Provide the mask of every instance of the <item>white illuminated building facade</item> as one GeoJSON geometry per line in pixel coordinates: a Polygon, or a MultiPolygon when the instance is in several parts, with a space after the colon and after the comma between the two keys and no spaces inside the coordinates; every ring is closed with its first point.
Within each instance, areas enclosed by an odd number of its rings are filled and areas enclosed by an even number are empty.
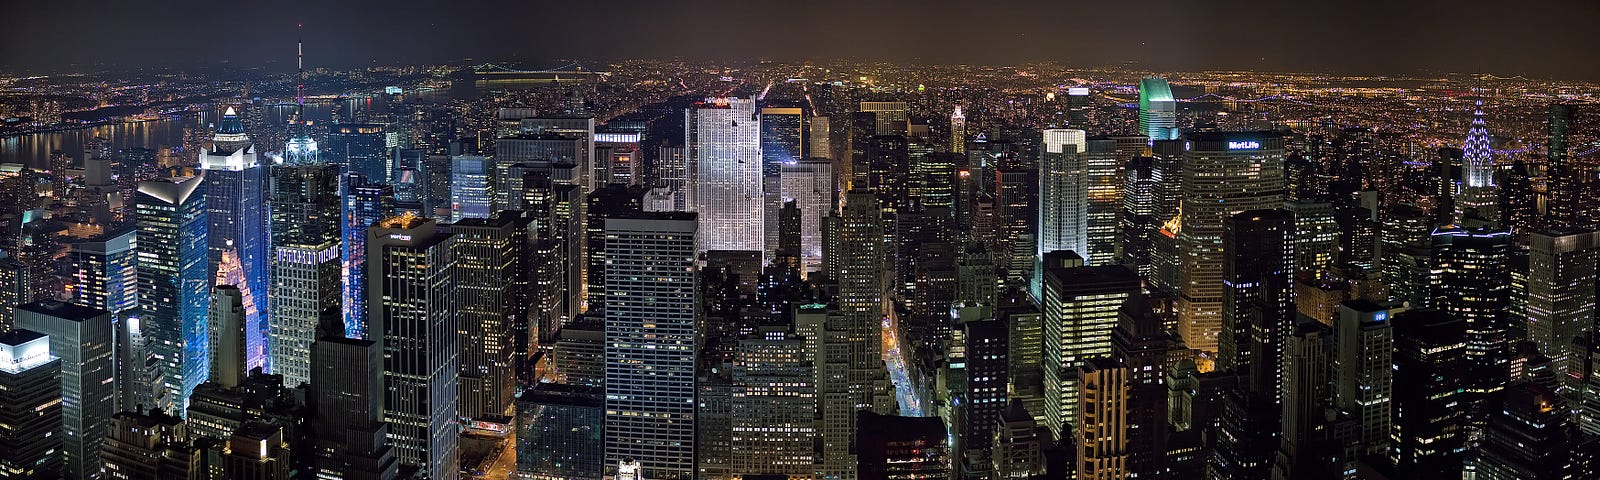
{"type": "Polygon", "coordinates": [[[699,215],[699,241],[696,252],[714,250],[763,251],[765,244],[764,228],[765,224],[759,128],[755,99],[716,97],[710,98],[686,110],[686,154],[695,196],[692,200],[699,215]]]}
{"type": "Polygon", "coordinates": [[[836,212],[836,182],[831,161],[824,159],[808,159],[783,165],[781,175],[781,194],[784,201],[794,200],[801,213],[800,235],[802,272],[813,272],[822,269],[822,248],[824,241],[822,226],[824,219],[836,212]]]}
{"type": "Polygon", "coordinates": [[[1038,254],[1067,249],[1087,256],[1087,226],[1088,218],[1087,203],[1087,162],[1082,154],[1086,144],[1086,131],[1073,129],[1047,129],[1042,132],[1043,140],[1040,165],[1039,219],[1038,254]]]}

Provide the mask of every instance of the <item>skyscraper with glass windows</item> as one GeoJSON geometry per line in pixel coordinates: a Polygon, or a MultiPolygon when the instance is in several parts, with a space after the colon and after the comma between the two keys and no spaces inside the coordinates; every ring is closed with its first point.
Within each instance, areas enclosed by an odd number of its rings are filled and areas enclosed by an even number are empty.
{"type": "Polygon", "coordinates": [[[340,306],[340,219],[341,205],[338,165],[315,163],[287,163],[273,167],[271,189],[272,272],[273,280],[269,298],[269,332],[270,372],[283,375],[285,385],[297,385],[309,381],[310,343],[314,342],[321,312],[340,306]]]}
{"type": "Polygon", "coordinates": [[[1179,138],[1176,122],[1176,103],[1167,80],[1159,77],[1143,77],[1139,85],[1139,132],[1152,140],[1175,140],[1179,138]]]}
{"type": "Polygon", "coordinates": [[[693,201],[700,225],[698,251],[718,250],[763,251],[765,244],[765,221],[759,123],[754,99],[717,97],[698,103],[686,111],[686,156],[693,186],[693,201]]]}
{"type": "MultiPolygon", "coordinates": [[[[267,220],[268,168],[259,158],[254,146],[246,135],[242,122],[230,106],[218,124],[210,145],[200,151],[199,164],[204,171],[208,248],[208,279],[215,279],[223,255],[230,250],[238,257],[244,281],[236,286],[260,298],[260,313],[265,313],[268,284],[268,229],[267,220]]],[[[246,320],[246,342],[252,355],[246,361],[252,367],[265,365],[269,317],[259,313],[246,320]]]]}
{"type": "Polygon", "coordinates": [[[135,209],[140,246],[138,266],[139,308],[144,332],[148,337],[161,374],[167,402],[155,407],[172,412],[184,411],[189,394],[209,376],[209,355],[206,323],[210,282],[207,273],[207,214],[202,176],[192,176],[152,180],[139,183],[135,209]]]}

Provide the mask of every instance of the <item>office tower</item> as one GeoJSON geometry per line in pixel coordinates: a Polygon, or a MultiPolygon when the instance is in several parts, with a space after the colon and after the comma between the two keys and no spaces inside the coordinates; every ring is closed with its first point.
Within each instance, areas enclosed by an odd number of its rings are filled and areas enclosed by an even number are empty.
{"type": "Polygon", "coordinates": [[[104,454],[106,477],[114,479],[183,479],[194,480],[207,477],[201,466],[201,451],[191,446],[184,419],[156,411],[144,412],[121,412],[112,416],[104,454]]]}
{"type": "Polygon", "coordinates": [[[1512,342],[1506,312],[1510,304],[1509,252],[1511,248],[1511,237],[1507,232],[1481,228],[1446,227],[1435,230],[1432,235],[1433,272],[1431,277],[1432,307],[1443,310],[1467,324],[1467,370],[1471,371],[1473,379],[1467,387],[1469,416],[1478,427],[1492,408],[1485,404],[1507,384],[1512,342]]]}
{"type": "Polygon", "coordinates": [[[951,470],[950,455],[947,444],[947,431],[942,421],[936,417],[910,417],[883,415],[861,410],[858,421],[859,451],[859,480],[884,480],[906,478],[948,478],[951,470]]]}
{"type": "Polygon", "coordinates": [[[106,233],[87,241],[73,243],[68,254],[75,279],[75,288],[72,296],[75,303],[108,311],[114,314],[121,314],[137,307],[137,257],[135,253],[137,229],[128,228],[120,231],[106,233]]]}
{"type": "Polygon", "coordinates": [[[791,200],[786,200],[779,212],[778,233],[778,241],[773,263],[780,264],[792,269],[798,279],[804,272],[801,268],[801,231],[802,217],[797,201],[791,200]]]}
{"type": "Polygon", "coordinates": [[[603,438],[605,398],[601,387],[552,383],[540,383],[534,388],[523,392],[516,402],[517,474],[537,478],[601,479],[604,472],[604,445],[603,438]]]}
{"type": "Polygon", "coordinates": [[[1005,322],[998,320],[979,320],[962,323],[965,359],[965,391],[961,393],[961,405],[960,429],[956,445],[962,461],[975,463],[987,470],[994,431],[1007,404],[1010,366],[1010,333],[1005,322]]]}
{"type": "MultiPolygon", "coordinates": [[[[709,98],[686,111],[686,158],[693,184],[692,201],[700,223],[698,252],[713,250],[763,251],[765,244],[764,226],[765,222],[759,123],[756,118],[755,99],[718,97],[709,98]]],[[[645,469],[655,468],[646,462],[645,469]]]]}
{"type": "MultiPolygon", "coordinates": [[[[1028,278],[1026,274],[1032,271],[1033,257],[1038,254],[1037,243],[1039,231],[1035,225],[1041,222],[1040,188],[1035,177],[1040,171],[1016,154],[1007,154],[1000,157],[992,169],[993,177],[993,228],[986,231],[995,236],[992,242],[999,263],[1007,268],[1014,284],[1020,284],[1028,278]]],[[[973,231],[977,231],[978,226],[974,225],[973,231]]]]}
{"type": "Polygon", "coordinates": [[[1467,457],[1464,476],[1485,480],[1553,480],[1573,477],[1572,452],[1575,444],[1557,393],[1532,381],[1506,387],[1503,397],[1503,407],[1491,413],[1484,439],[1467,457]]]}
{"type": "Polygon", "coordinates": [[[1335,209],[1335,220],[1341,233],[1338,237],[1339,248],[1336,263],[1343,267],[1354,266],[1363,269],[1371,268],[1375,263],[1376,227],[1372,211],[1364,207],[1348,207],[1335,209]]]}
{"type": "Polygon", "coordinates": [[[1461,468],[1462,453],[1467,446],[1467,413],[1461,408],[1465,396],[1466,344],[1465,322],[1438,310],[1410,310],[1394,317],[1393,417],[1389,458],[1400,473],[1416,476],[1457,474],[1461,468]]]}
{"type": "Polygon", "coordinates": [[[808,476],[814,474],[816,425],[814,420],[817,403],[814,366],[808,358],[807,340],[784,326],[760,326],[739,340],[733,364],[733,392],[731,408],[731,471],[738,475],[763,475],[808,476]]]}
{"type": "Polygon", "coordinates": [[[1020,400],[1012,399],[998,420],[992,442],[991,452],[992,464],[992,478],[1007,480],[1013,479],[1020,480],[1032,478],[1043,473],[1045,464],[1041,450],[1043,439],[1039,434],[1039,428],[1033,417],[1020,400]]]}
{"type": "Polygon", "coordinates": [[[1164,470],[1169,437],[1166,419],[1168,405],[1167,390],[1164,384],[1170,367],[1180,350],[1176,341],[1162,324],[1162,320],[1150,306],[1150,302],[1141,296],[1133,295],[1119,307],[1117,326],[1112,335],[1112,358],[1128,369],[1127,431],[1128,472],[1133,476],[1148,477],[1164,470]]]}
{"type": "Polygon", "coordinates": [[[1469,211],[1476,211],[1479,217],[1492,220],[1497,218],[1494,208],[1496,204],[1497,192],[1493,154],[1482,111],[1482,100],[1476,103],[1471,124],[1463,148],[1461,188],[1455,203],[1458,220],[1465,218],[1469,211]]]}
{"type": "Polygon", "coordinates": [[[1124,142],[1123,138],[1133,138],[1143,148],[1146,142],[1140,137],[1096,137],[1088,140],[1084,148],[1080,149],[1080,155],[1083,159],[1085,200],[1084,213],[1086,260],[1090,265],[1102,265],[1115,263],[1118,249],[1118,214],[1122,207],[1121,187],[1124,182],[1122,167],[1133,157],[1123,158],[1124,150],[1119,144],[1124,142]]]}
{"type": "Polygon", "coordinates": [[[551,366],[557,376],[564,384],[600,387],[604,385],[605,372],[604,363],[605,341],[603,323],[584,318],[572,322],[562,328],[557,339],[553,340],[554,345],[551,355],[551,366]]]}
{"type": "Polygon", "coordinates": [[[759,134],[761,173],[763,191],[765,223],[765,250],[769,252],[776,249],[778,213],[782,206],[780,175],[784,165],[796,162],[804,158],[804,134],[806,130],[804,110],[798,106],[761,106],[759,118],[760,129],[759,134]]]}
{"type": "Polygon", "coordinates": [[[115,360],[113,355],[114,321],[110,312],[92,307],[46,299],[16,307],[16,328],[28,330],[48,336],[49,352],[60,359],[61,398],[63,427],[61,432],[64,464],[63,474],[68,478],[101,478],[102,461],[100,455],[111,415],[115,412],[116,393],[114,382],[115,360]]]}
{"type": "Polygon", "coordinates": [[[1040,303],[1043,315],[1043,347],[1046,424],[1057,439],[1069,437],[1069,430],[1077,417],[1079,390],[1078,368],[1088,359],[1106,357],[1111,355],[1111,334],[1118,321],[1118,310],[1126,300],[1140,290],[1140,279],[1124,266],[1083,266],[1083,259],[1073,252],[1047,252],[1043,258],[1043,292],[1040,303]]]}
{"type": "Polygon", "coordinates": [[[243,281],[235,285],[260,299],[260,310],[246,320],[248,327],[246,341],[249,345],[249,365],[262,366],[266,362],[268,323],[266,298],[268,289],[269,255],[267,214],[268,170],[267,162],[260,162],[239,118],[230,106],[224,113],[209,148],[202,148],[199,157],[200,168],[204,170],[204,194],[207,213],[208,280],[216,278],[223,256],[230,251],[236,255],[242,269],[243,281]]]}
{"type": "Polygon", "coordinates": [[[358,174],[375,183],[387,184],[394,169],[391,163],[386,146],[384,125],[376,124],[335,124],[327,127],[327,136],[326,145],[320,149],[322,159],[326,162],[340,166],[342,172],[358,174]]]}
{"type": "Polygon", "coordinates": [[[1151,282],[1153,289],[1175,297],[1180,294],[1183,271],[1179,234],[1182,229],[1182,200],[1184,189],[1185,142],[1176,140],[1158,140],[1152,142],[1153,170],[1159,173],[1153,189],[1154,232],[1151,236],[1151,282]]]}
{"type": "Polygon", "coordinates": [[[1431,253],[1432,243],[1431,234],[1433,230],[1426,212],[1410,205],[1396,205],[1385,208],[1379,233],[1378,250],[1379,268],[1390,292],[1389,299],[1406,302],[1415,307],[1425,307],[1431,304],[1429,281],[1432,266],[1431,253]]]}
{"type": "MultiPolygon", "coordinates": [[[[43,480],[61,478],[63,463],[64,382],[61,359],[51,353],[52,340],[44,334],[20,327],[0,334],[0,426],[0,453],[0,471],[10,478],[43,480]]],[[[84,468],[83,445],[77,441],[76,449],[66,453],[78,455],[75,468],[84,468]]],[[[80,429],[85,425],[78,423],[74,426],[80,429]]],[[[78,435],[88,433],[78,429],[78,435]]]]}
{"type": "Polygon", "coordinates": [[[32,283],[29,266],[10,255],[0,256],[0,330],[9,330],[13,322],[13,309],[32,300],[34,296],[31,287],[32,283]]]}
{"type": "Polygon", "coordinates": [[[1291,212],[1281,209],[1249,210],[1229,217],[1225,222],[1223,236],[1223,279],[1222,334],[1219,338],[1218,369],[1246,376],[1251,389],[1277,399],[1280,393],[1281,347],[1283,337],[1293,325],[1294,309],[1292,301],[1295,260],[1296,221],[1291,212]]]}
{"type": "Polygon", "coordinates": [[[1549,357],[1563,383],[1560,393],[1581,387],[1580,382],[1585,375],[1586,348],[1578,343],[1592,334],[1594,313],[1596,308],[1596,265],[1600,263],[1600,232],[1592,230],[1545,230],[1528,234],[1530,253],[1528,257],[1526,306],[1528,339],[1534,342],[1540,352],[1549,357]]]}
{"type": "Polygon", "coordinates": [[[245,425],[233,433],[227,441],[222,458],[222,472],[225,478],[236,479],[267,480],[288,480],[291,471],[289,446],[284,437],[284,430],[282,426],[274,424],[252,422],[245,425]]]}
{"type": "Polygon", "coordinates": [[[163,376],[166,402],[155,407],[176,412],[183,410],[189,395],[209,374],[207,338],[205,324],[210,279],[206,277],[207,216],[202,177],[176,177],[140,182],[136,202],[139,248],[138,274],[140,317],[145,334],[149,336],[152,353],[161,360],[158,368],[163,376]]]}
{"type": "Polygon", "coordinates": [[[811,158],[781,166],[781,197],[786,201],[795,201],[801,215],[800,232],[802,273],[808,273],[822,269],[822,248],[823,238],[822,225],[825,218],[833,214],[837,207],[837,191],[832,162],[824,159],[811,158]]]}
{"type": "Polygon", "coordinates": [[[455,269],[451,274],[455,278],[457,319],[461,344],[459,393],[460,401],[459,415],[466,418],[504,417],[513,407],[514,376],[512,327],[521,311],[522,294],[517,284],[521,268],[519,248],[526,237],[518,232],[518,217],[504,213],[487,219],[463,219],[445,227],[451,235],[455,269]]]}
{"type": "Polygon", "coordinates": [[[962,110],[960,105],[957,105],[952,113],[950,117],[950,138],[948,147],[948,151],[955,154],[965,154],[966,148],[966,117],[962,110]]]}
{"type": "Polygon", "coordinates": [[[1283,203],[1282,208],[1292,214],[1294,221],[1293,245],[1294,249],[1294,273],[1324,279],[1337,260],[1340,232],[1332,203],[1302,199],[1283,203]]]}
{"type": "Polygon", "coordinates": [[[1077,450],[1075,472],[1079,479],[1109,479],[1130,478],[1128,441],[1129,369],[1115,360],[1107,358],[1092,358],[1081,364],[1077,372],[1081,394],[1078,399],[1077,416],[1073,434],[1077,450]]]}
{"type": "Polygon", "coordinates": [[[838,281],[838,316],[829,316],[825,341],[823,400],[824,471],[846,477],[856,472],[856,458],[848,453],[858,431],[856,411],[861,409],[886,410],[890,407],[874,403],[875,388],[885,375],[881,352],[881,320],[884,314],[885,276],[884,225],[877,199],[870,190],[852,190],[847,194],[842,212],[834,220],[829,241],[839,247],[828,252],[831,276],[838,281]]]}
{"type": "MultiPolygon", "coordinates": [[[[728,372],[707,372],[700,375],[696,382],[695,417],[696,438],[694,446],[697,476],[701,478],[729,478],[733,476],[732,433],[733,424],[732,407],[734,386],[728,372]]],[[[729,355],[719,352],[719,356],[729,355]]]]}
{"type": "Polygon", "coordinates": [[[691,478],[694,474],[696,320],[699,305],[695,263],[697,223],[694,213],[650,213],[605,220],[607,266],[605,318],[606,338],[606,464],[614,464],[625,459],[638,460],[649,478],[691,478]]]}
{"type": "Polygon", "coordinates": [[[1496,200],[1497,222],[1521,238],[1535,228],[1538,220],[1538,193],[1535,191],[1528,164],[1519,157],[1507,168],[1503,169],[1502,179],[1496,200]]]}
{"type": "Polygon", "coordinates": [[[495,160],[491,157],[471,155],[452,156],[450,191],[451,221],[457,221],[467,218],[488,218],[493,212],[494,184],[493,179],[495,160]]]}
{"type": "Polygon", "coordinates": [[[1081,129],[1089,129],[1089,116],[1092,106],[1092,98],[1089,88],[1083,87],[1068,87],[1067,92],[1067,125],[1074,128],[1081,129]]]}
{"type": "Polygon", "coordinates": [[[654,184],[666,188],[673,193],[673,206],[672,211],[694,211],[694,184],[689,181],[691,168],[685,147],[681,146],[663,146],[658,147],[654,165],[654,184]]]}
{"type": "Polygon", "coordinates": [[[340,266],[341,207],[338,166],[330,164],[308,163],[286,163],[273,167],[271,193],[273,259],[272,263],[273,283],[269,298],[270,324],[269,348],[270,372],[283,376],[285,385],[296,386],[309,380],[310,343],[315,339],[320,316],[323,311],[340,306],[340,266]]]}
{"type": "Polygon", "coordinates": [[[585,259],[586,289],[588,312],[598,313],[604,309],[606,291],[605,289],[606,275],[604,225],[607,218],[630,216],[642,212],[642,197],[644,193],[640,188],[614,184],[604,187],[589,194],[587,200],[585,227],[585,259]]]}
{"type": "Polygon", "coordinates": [[[1163,219],[1156,219],[1156,194],[1162,182],[1159,170],[1155,169],[1154,159],[1150,157],[1136,157],[1123,167],[1125,174],[1122,187],[1122,210],[1119,219],[1121,257],[1119,263],[1128,265],[1144,278],[1149,278],[1154,272],[1151,256],[1153,238],[1163,219]]]}
{"type": "MultiPolygon", "coordinates": [[[[1198,133],[1189,135],[1182,157],[1182,194],[1176,244],[1180,255],[1177,310],[1180,335],[1189,347],[1211,354],[1217,352],[1223,300],[1223,275],[1222,236],[1225,218],[1247,210],[1280,208],[1284,197],[1283,169],[1284,140],[1281,135],[1268,132],[1246,132],[1242,133],[1198,133]]],[[[1201,362],[1204,371],[1208,362],[1201,362]]]]}
{"type": "Polygon", "coordinates": [[[1392,304],[1378,304],[1364,300],[1351,300],[1342,304],[1333,331],[1333,350],[1332,361],[1334,406],[1355,420],[1357,431],[1354,437],[1359,455],[1384,455],[1388,453],[1393,393],[1393,367],[1394,339],[1391,318],[1406,308],[1392,304]]]}
{"type": "Polygon", "coordinates": [[[319,478],[330,478],[354,480],[387,480],[395,478],[398,466],[395,450],[388,441],[389,426],[384,420],[385,389],[383,371],[383,346],[375,339],[346,338],[338,332],[329,332],[312,344],[312,366],[309,396],[314,419],[311,423],[316,431],[313,464],[319,478]]]}
{"type": "Polygon", "coordinates": [[[456,266],[452,235],[441,231],[433,220],[404,215],[382,220],[368,230],[368,305],[374,334],[382,332],[380,343],[384,349],[384,420],[390,425],[389,439],[402,466],[414,468],[436,479],[457,479],[459,422],[457,407],[461,344],[457,310],[456,266]]]}
{"type": "Polygon", "coordinates": [[[542,116],[520,119],[520,134],[497,139],[495,143],[495,157],[497,162],[510,164],[531,161],[542,161],[558,165],[569,165],[577,169],[572,181],[586,191],[592,191],[602,185],[605,180],[597,178],[596,170],[602,166],[595,159],[595,119],[587,116],[542,116]]]}
{"type": "Polygon", "coordinates": [[[394,215],[396,206],[394,187],[382,183],[382,179],[370,179],[359,174],[346,174],[341,177],[344,182],[341,222],[342,243],[340,253],[343,284],[341,301],[343,306],[345,335],[351,338],[366,338],[367,332],[366,283],[366,230],[377,221],[394,215]]]}
{"type": "Polygon", "coordinates": [[[859,103],[858,112],[869,112],[873,114],[874,124],[872,135],[906,135],[909,131],[909,121],[908,106],[906,102],[890,101],[864,101],[859,103]]]}
{"type": "Polygon", "coordinates": [[[1572,127],[1574,110],[1580,107],[1574,104],[1551,104],[1548,122],[1548,135],[1546,173],[1549,197],[1544,219],[1548,226],[1558,228],[1594,228],[1596,220],[1600,220],[1597,216],[1595,199],[1597,183],[1593,164],[1572,157],[1570,131],[1572,127]]]}
{"type": "MultiPolygon", "coordinates": [[[[1047,252],[1066,251],[1089,253],[1087,242],[1087,188],[1089,183],[1085,156],[1086,134],[1081,130],[1047,129],[1043,133],[1040,163],[1038,238],[1037,253],[1041,255],[1047,252]]],[[[1107,264],[1110,259],[1084,258],[1091,265],[1107,264]]]]}
{"type": "Polygon", "coordinates": [[[1281,439],[1277,450],[1272,479],[1285,480],[1305,476],[1307,470],[1320,470],[1316,464],[1318,456],[1328,454],[1318,449],[1328,438],[1326,424],[1330,398],[1329,391],[1329,354],[1332,332],[1328,326],[1319,322],[1302,320],[1286,335],[1283,349],[1284,381],[1278,432],[1281,439]]]}
{"type": "Polygon", "coordinates": [[[1153,140],[1175,140],[1179,138],[1176,122],[1176,103],[1166,80],[1158,77],[1143,77],[1139,85],[1139,132],[1153,140]]]}
{"type": "Polygon", "coordinates": [[[249,317],[247,310],[254,310],[254,305],[246,306],[246,297],[241,289],[231,284],[223,283],[213,288],[207,327],[210,347],[209,355],[211,366],[208,381],[219,385],[224,388],[236,388],[247,373],[247,345],[245,340],[249,317]]]}

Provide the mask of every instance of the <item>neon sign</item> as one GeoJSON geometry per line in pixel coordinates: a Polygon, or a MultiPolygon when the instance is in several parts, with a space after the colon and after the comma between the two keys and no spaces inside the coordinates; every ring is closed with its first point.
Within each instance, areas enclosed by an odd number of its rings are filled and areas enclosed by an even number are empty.
{"type": "Polygon", "coordinates": [[[1250,150],[1259,149],[1260,145],[1258,141],[1251,140],[1247,141],[1229,141],[1226,147],[1230,150],[1250,150]]]}

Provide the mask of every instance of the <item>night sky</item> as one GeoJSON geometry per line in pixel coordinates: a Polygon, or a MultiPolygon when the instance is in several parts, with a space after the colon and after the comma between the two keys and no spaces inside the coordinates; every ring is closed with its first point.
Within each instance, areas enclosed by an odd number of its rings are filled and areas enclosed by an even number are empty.
{"type": "Polygon", "coordinates": [[[1600,0],[1361,0],[1211,0],[861,1],[837,0],[648,2],[539,0],[513,1],[227,1],[89,2],[50,0],[6,3],[0,35],[0,68],[28,72],[95,69],[95,65],[126,67],[182,67],[204,65],[263,66],[276,71],[292,70],[296,22],[304,22],[308,66],[343,67],[378,64],[459,62],[464,59],[523,61],[529,66],[546,66],[553,59],[685,58],[711,60],[792,60],[840,58],[1000,65],[1049,60],[1069,66],[1129,64],[1158,71],[1225,69],[1359,73],[1473,72],[1600,81],[1600,39],[1591,30],[1600,16],[1600,0]]]}

